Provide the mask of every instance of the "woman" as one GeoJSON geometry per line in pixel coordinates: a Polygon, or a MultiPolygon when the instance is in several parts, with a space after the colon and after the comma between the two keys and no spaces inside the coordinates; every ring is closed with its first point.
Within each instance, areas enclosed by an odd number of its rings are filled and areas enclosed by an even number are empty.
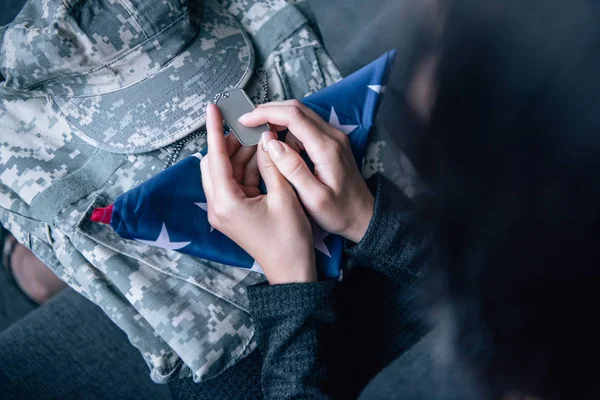
{"type": "MultiPolygon", "coordinates": [[[[201,164],[211,224],[237,242],[261,264],[269,282],[249,289],[251,312],[258,328],[259,350],[215,379],[199,384],[175,397],[218,398],[306,398],[353,397],[342,391],[356,385],[350,371],[366,369],[362,362],[346,357],[356,349],[371,346],[389,354],[393,342],[411,336],[409,347],[424,333],[413,295],[431,253],[432,242],[435,248],[430,296],[437,329],[405,353],[402,357],[365,389],[366,394],[404,398],[599,399],[600,387],[597,382],[599,278],[600,139],[600,88],[596,72],[600,70],[598,6],[585,0],[568,2],[531,0],[484,2],[456,0],[446,22],[445,43],[438,74],[439,89],[431,117],[431,137],[437,145],[426,156],[432,161],[427,176],[437,194],[436,214],[422,213],[382,177],[365,186],[351,156],[346,137],[296,102],[268,104],[255,110],[242,121],[251,127],[268,122],[275,131],[286,126],[295,137],[289,144],[278,142],[270,131],[265,133],[254,158],[253,149],[240,148],[233,137],[224,138],[218,108],[209,107],[208,131],[209,152],[201,164]],[[401,302],[417,316],[375,343],[357,342],[354,347],[339,345],[348,331],[340,328],[353,308],[339,305],[338,281],[317,282],[310,224],[307,214],[325,229],[358,243],[348,249],[349,256],[397,281],[407,295],[401,302]],[[314,177],[295,152],[303,147],[316,165],[314,177]],[[265,182],[269,193],[260,196],[254,162],[265,182]],[[431,362],[433,350],[438,350],[443,362],[431,362]]],[[[387,313],[388,325],[405,315],[387,313]]],[[[366,332],[376,328],[366,325],[357,327],[366,332]]],[[[351,294],[360,299],[360,289],[351,294]]]]}
{"type": "Polygon", "coordinates": [[[264,357],[262,387],[266,397],[330,397],[347,382],[334,378],[336,350],[328,347],[335,335],[336,313],[333,292],[336,282],[317,282],[308,215],[325,229],[358,244],[350,248],[349,255],[399,281],[410,291],[428,256],[429,237],[435,248],[430,292],[438,335],[430,344],[445,353],[448,366],[438,377],[447,389],[432,396],[414,396],[406,370],[398,369],[405,385],[396,387],[395,393],[404,398],[467,398],[457,392],[457,386],[475,388],[469,395],[479,398],[600,398],[600,387],[597,383],[598,333],[600,218],[597,210],[600,203],[600,86],[597,78],[600,62],[598,50],[600,6],[590,1],[561,2],[532,0],[479,2],[468,0],[454,2],[449,9],[437,81],[437,98],[431,114],[430,138],[435,145],[426,154],[431,163],[427,175],[438,199],[430,226],[407,201],[380,177],[375,200],[355,168],[346,138],[296,101],[264,105],[242,119],[243,124],[254,126],[269,122],[274,130],[288,128],[295,137],[292,146],[278,141],[267,131],[257,151],[257,163],[269,192],[264,196],[248,185],[236,156],[229,157],[217,108],[209,108],[209,155],[201,162],[211,224],[237,242],[262,265],[270,284],[249,290],[252,314],[258,326],[260,349],[264,357]],[[295,151],[304,148],[315,165],[314,177],[295,151]]]}
{"type": "MultiPolygon", "coordinates": [[[[276,141],[273,132],[266,132],[259,147],[241,147],[233,135],[223,136],[222,118],[216,105],[209,107],[207,123],[209,150],[201,165],[211,224],[235,240],[255,258],[265,271],[269,283],[250,288],[251,312],[259,332],[260,352],[255,352],[218,377],[194,386],[190,379],[174,380],[170,385],[177,398],[283,398],[356,397],[365,384],[384,366],[417,341],[425,332],[411,287],[418,281],[421,267],[429,254],[429,234],[422,227],[408,200],[395,186],[382,177],[373,180],[372,194],[360,175],[346,137],[296,101],[272,103],[258,109],[247,119],[248,124],[267,119],[275,130],[287,126],[298,137],[288,142],[297,149],[305,148],[315,165],[315,176],[289,144],[276,141]],[[356,264],[370,265],[399,283],[390,286],[383,278],[362,273],[350,273],[343,284],[337,281],[317,282],[311,227],[306,211],[326,230],[339,234],[358,244],[347,250],[356,264]],[[268,195],[259,195],[259,171],[267,187],[268,195]],[[380,298],[361,300],[360,296],[373,296],[371,292],[381,292],[380,298]],[[390,320],[392,315],[405,317],[398,321],[390,320]]],[[[48,396],[48,391],[40,393],[20,377],[36,370],[15,351],[0,351],[0,360],[12,365],[0,371],[0,381],[10,390],[48,396]]],[[[61,332],[59,317],[52,320],[52,338],[65,337],[49,348],[61,348],[83,335],[93,338],[101,316],[79,303],[77,309],[85,309],[84,317],[79,316],[77,332],[61,332]],[[78,326],[82,324],[95,332],[86,334],[78,326]]],[[[52,393],[66,395],[83,390],[89,383],[85,376],[76,376],[63,387],[52,388],[52,393]]],[[[80,366],[93,364],[90,353],[67,347],[68,359],[80,366]]],[[[18,349],[26,344],[19,341],[18,330],[2,338],[3,346],[18,349]]],[[[53,311],[37,317],[47,323],[46,314],[60,313],[62,319],[68,311],[55,302],[49,305],[53,311]]],[[[19,272],[21,248],[9,254],[14,270],[19,272]]],[[[70,310],[73,306],[69,300],[59,302],[70,310]]],[[[103,354],[103,358],[110,360],[118,355],[103,354]]],[[[125,386],[134,386],[140,383],[130,382],[125,386]]],[[[107,341],[100,337],[95,343],[107,341]]]]}
{"type": "Polygon", "coordinates": [[[286,143],[277,140],[273,132],[264,132],[261,142],[256,149],[256,164],[268,190],[265,196],[258,191],[258,179],[251,178],[251,159],[254,148],[240,148],[233,136],[223,137],[222,119],[218,108],[212,104],[208,109],[207,132],[209,153],[201,162],[203,184],[207,198],[209,222],[247,251],[263,268],[269,284],[249,288],[251,313],[259,331],[259,344],[263,358],[262,389],[266,398],[327,398],[344,389],[334,374],[345,350],[335,345],[339,320],[335,297],[337,281],[318,282],[309,216],[322,228],[358,244],[347,251],[351,258],[362,264],[367,263],[405,286],[408,291],[417,280],[429,251],[429,235],[408,201],[397,201],[403,198],[402,193],[384,178],[379,176],[373,196],[358,170],[346,135],[326,123],[312,111],[297,101],[267,104],[242,117],[239,121],[250,126],[269,123],[274,130],[288,129],[294,137],[286,143]],[[314,164],[314,175],[293,147],[307,151],[314,164]]]}

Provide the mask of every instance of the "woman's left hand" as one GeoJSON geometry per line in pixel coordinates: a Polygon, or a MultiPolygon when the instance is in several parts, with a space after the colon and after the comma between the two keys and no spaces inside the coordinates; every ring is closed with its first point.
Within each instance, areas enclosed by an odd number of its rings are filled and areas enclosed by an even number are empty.
{"type": "MultiPolygon", "coordinates": [[[[249,157],[247,148],[240,148],[230,157],[232,143],[224,137],[222,116],[217,106],[210,104],[207,111],[207,126],[208,153],[201,161],[202,182],[207,200],[209,222],[213,227],[229,237],[253,257],[260,265],[271,284],[317,281],[317,277],[312,239],[311,225],[292,187],[279,171],[261,144],[256,149],[256,163],[267,188],[268,194],[260,194],[253,185],[259,181],[253,173],[247,173],[251,168],[239,168],[240,163],[236,163],[236,154],[242,150],[243,154],[237,157],[248,163],[249,157]]],[[[262,143],[276,138],[273,132],[264,132],[262,143]]]]}

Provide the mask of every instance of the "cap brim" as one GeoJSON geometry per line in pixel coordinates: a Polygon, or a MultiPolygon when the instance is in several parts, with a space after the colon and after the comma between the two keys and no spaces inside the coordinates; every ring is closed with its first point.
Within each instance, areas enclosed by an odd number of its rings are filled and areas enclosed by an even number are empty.
{"type": "Polygon", "coordinates": [[[83,97],[52,97],[56,107],[73,126],[77,135],[94,146],[107,151],[121,153],[139,153],[151,151],[175,142],[204,125],[206,118],[205,109],[216,94],[233,88],[246,86],[254,68],[254,52],[250,41],[243,28],[235,18],[224,11],[204,6],[200,30],[197,36],[185,50],[157,73],[129,87],[107,94],[83,97]]]}

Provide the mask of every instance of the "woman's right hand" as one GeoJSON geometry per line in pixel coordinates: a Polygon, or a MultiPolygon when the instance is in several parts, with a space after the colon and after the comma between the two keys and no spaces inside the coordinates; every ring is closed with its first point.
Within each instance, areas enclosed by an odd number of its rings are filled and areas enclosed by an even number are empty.
{"type": "Polygon", "coordinates": [[[362,177],[354,159],[347,136],[327,123],[318,115],[297,100],[268,103],[241,117],[239,122],[251,128],[268,122],[274,130],[282,130],[286,128],[293,134],[292,144],[298,150],[305,149],[314,165],[314,176],[300,156],[289,144],[273,139],[266,144],[266,149],[280,172],[295,188],[301,201],[310,215],[321,227],[329,232],[338,234],[354,242],[359,242],[365,234],[373,214],[374,199],[362,177]]]}

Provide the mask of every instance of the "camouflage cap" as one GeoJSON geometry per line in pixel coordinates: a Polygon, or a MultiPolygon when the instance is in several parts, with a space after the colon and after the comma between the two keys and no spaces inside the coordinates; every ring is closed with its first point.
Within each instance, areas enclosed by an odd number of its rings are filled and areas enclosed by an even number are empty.
{"type": "Polygon", "coordinates": [[[59,113],[71,123],[76,134],[89,143],[104,150],[121,153],[140,153],[166,146],[204,125],[206,106],[216,93],[247,84],[254,67],[254,53],[249,39],[237,20],[212,0],[92,0],[88,1],[46,0],[28,2],[14,21],[2,30],[0,46],[0,95],[9,98],[51,97],[59,113]]]}

